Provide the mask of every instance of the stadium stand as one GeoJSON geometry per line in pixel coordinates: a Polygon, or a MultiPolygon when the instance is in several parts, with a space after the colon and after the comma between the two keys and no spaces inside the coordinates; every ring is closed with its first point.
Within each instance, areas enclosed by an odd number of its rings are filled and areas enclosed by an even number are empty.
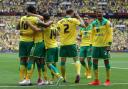
{"type": "Polygon", "coordinates": [[[69,8],[71,7],[76,9],[80,12],[83,13],[87,12],[88,13],[92,13],[94,9],[98,8],[95,6],[102,7],[105,11],[107,13],[127,13],[128,11],[128,0],[117,0],[119,1],[115,0],[94,0],[96,1],[92,0],[0,0],[1,4],[0,2],[0,11],[3,12],[24,12],[25,8],[24,7],[28,4],[35,4],[36,7],[37,5],[38,11],[42,10],[40,11],[48,11],[53,14],[54,12],[54,14],[60,12],[58,13],[63,12],[64,9],[69,8]]]}
{"type": "MultiPolygon", "coordinates": [[[[98,7],[94,7],[97,6],[102,9],[107,13],[128,13],[128,0],[97,0],[97,2],[93,0],[0,0],[0,12],[18,12],[16,11],[23,13],[25,12],[25,8],[27,4],[34,4],[38,9],[38,11],[47,12],[48,12],[52,15],[54,15],[57,13],[61,13],[67,8],[75,8],[80,13],[93,13],[93,11],[98,7]]],[[[18,49],[18,31],[15,30],[16,25],[20,16],[1,16],[0,19],[0,51],[17,51],[18,49]]],[[[114,29],[114,38],[112,48],[113,51],[128,51],[128,19],[119,19],[115,18],[117,19],[110,19],[111,22],[114,29]]]]}

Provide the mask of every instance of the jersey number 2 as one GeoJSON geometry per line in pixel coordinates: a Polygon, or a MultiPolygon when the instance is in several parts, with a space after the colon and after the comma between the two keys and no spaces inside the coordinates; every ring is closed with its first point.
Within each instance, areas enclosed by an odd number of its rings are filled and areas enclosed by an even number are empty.
{"type": "Polygon", "coordinates": [[[65,33],[69,33],[69,29],[68,31],[69,28],[69,25],[68,24],[64,24],[65,27],[64,32],[65,33]]]}

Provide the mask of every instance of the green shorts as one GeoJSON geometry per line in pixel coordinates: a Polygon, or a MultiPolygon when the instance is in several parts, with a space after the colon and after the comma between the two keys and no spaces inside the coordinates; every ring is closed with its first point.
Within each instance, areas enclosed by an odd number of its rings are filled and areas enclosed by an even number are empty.
{"type": "Polygon", "coordinates": [[[78,55],[77,48],[76,44],[74,44],[72,45],[61,46],[60,49],[60,55],[59,53],[60,57],[77,57],[78,55]]]}
{"type": "Polygon", "coordinates": [[[46,50],[46,62],[58,62],[58,47],[54,47],[56,48],[50,48],[46,50]]]}
{"type": "Polygon", "coordinates": [[[20,41],[19,44],[19,56],[20,58],[25,57],[29,57],[30,55],[30,53],[34,43],[32,42],[28,42],[20,41]]]}
{"type": "Polygon", "coordinates": [[[39,43],[34,43],[34,47],[33,45],[30,56],[36,57],[39,58],[44,58],[45,56],[45,47],[44,42],[37,42],[39,43]]]}
{"type": "Polygon", "coordinates": [[[80,47],[80,52],[79,57],[83,57],[84,58],[88,57],[92,57],[92,52],[91,48],[93,47],[90,46],[84,46],[80,47]]]}
{"type": "Polygon", "coordinates": [[[107,52],[106,47],[93,47],[92,50],[92,58],[98,58],[105,59],[109,59],[110,57],[110,51],[108,51],[107,52]]]}

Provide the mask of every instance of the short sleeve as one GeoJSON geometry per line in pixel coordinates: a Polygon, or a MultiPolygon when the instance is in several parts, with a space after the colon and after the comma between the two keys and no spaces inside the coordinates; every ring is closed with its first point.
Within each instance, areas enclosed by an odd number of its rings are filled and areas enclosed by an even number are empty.
{"type": "Polygon", "coordinates": [[[79,20],[75,18],[72,19],[74,24],[79,26],[81,24],[79,20]]]}

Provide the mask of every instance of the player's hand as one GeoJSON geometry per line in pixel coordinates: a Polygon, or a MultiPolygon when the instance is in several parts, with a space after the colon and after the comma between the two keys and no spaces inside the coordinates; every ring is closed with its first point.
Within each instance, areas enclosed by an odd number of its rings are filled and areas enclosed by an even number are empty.
{"type": "Polygon", "coordinates": [[[80,18],[79,14],[76,12],[74,14],[75,19],[76,18],[80,18]]]}
{"type": "Polygon", "coordinates": [[[48,24],[49,25],[53,24],[53,21],[49,21],[48,24]]]}

